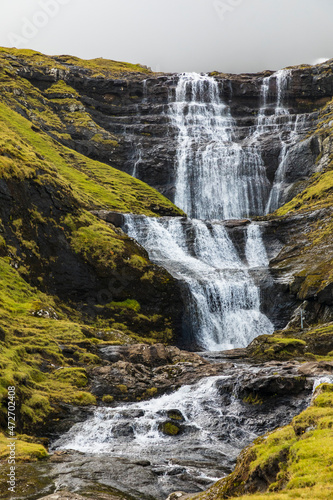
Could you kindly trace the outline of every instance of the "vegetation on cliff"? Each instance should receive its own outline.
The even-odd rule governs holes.
[[[127,342],[171,343],[177,330],[181,303],[179,292],[171,275],[150,262],[147,254],[118,228],[97,218],[91,211],[100,209],[149,215],[183,215],[182,211],[149,186],[112,167],[112,154],[121,147],[116,137],[97,123],[93,104],[66,81],[68,74],[83,71],[93,82],[101,79],[146,78],[151,72],[141,66],[102,60],[83,61],[70,56],[50,57],[28,50],[0,49],[0,300],[0,429],[6,430],[7,386],[17,386],[18,460],[45,459],[47,442],[41,438],[70,405],[85,407],[96,404],[97,399],[90,391],[89,371],[102,363],[97,354],[97,346]],[[258,440],[242,453],[234,473],[199,497],[208,499],[253,493],[243,499],[328,498],[333,495],[332,466],[333,387],[325,384],[319,391],[312,407],[294,419],[290,425]],[[285,247],[273,266],[274,270],[292,269],[294,278],[289,290],[300,301],[317,301],[320,307],[331,299],[333,278],[332,227],[333,160],[331,149],[333,105],[330,101],[321,113],[321,121],[315,133],[321,139],[322,153],[318,158],[318,172],[308,182],[304,191],[275,213],[274,217],[282,219],[318,211],[308,230]],[[333,359],[333,324],[328,316],[324,324],[307,326],[303,332],[297,325],[271,336],[260,336],[249,348],[255,359],[279,359],[302,358]],[[93,160],[95,147],[107,152],[108,163]],[[5,435],[0,433],[0,462],[8,455]],[[164,431],[175,436],[180,430],[175,423],[166,422]],[[114,396],[109,395],[99,398],[106,404],[112,404]],[[146,390],[146,397],[155,396],[157,388]],[[119,391],[126,394],[127,386],[118,385]],[[117,97],[106,94],[110,102]],[[250,402],[261,404],[254,397]]]
[[[89,391],[89,367],[102,363],[96,353],[96,345],[132,341],[151,343],[161,341],[168,343],[173,339],[177,325],[180,303],[175,282],[167,272],[151,263],[145,251],[114,226],[97,218],[89,211],[101,209],[157,216],[162,213],[177,215],[183,214],[171,202],[149,186],[110,166],[88,158],[66,147],[41,129],[38,125],[51,126],[62,135],[64,126],[57,114],[57,100],[65,100],[68,108],[61,118],[88,130],[91,119],[73,105],[78,93],[59,79],[45,91],[45,96],[17,74],[14,69],[17,65],[36,72],[42,66],[54,71],[68,71],[68,64],[83,65],[93,77],[108,76],[119,77],[130,72],[148,73],[143,67],[99,60],[84,61],[63,57],[58,61],[35,52],[0,49],[0,200],[0,429],[6,429],[7,386],[17,386],[17,432],[21,433],[17,458],[24,460],[29,456],[38,460],[47,456],[42,441],[36,442],[25,434],[45,435],[46,429],[68,404],[83,406],[96,404],[96,399]],[[116,140],[92,126],[92,140],[112,149],[117,146]],[[0,438],[0,460],[6,456],[3,434]]]

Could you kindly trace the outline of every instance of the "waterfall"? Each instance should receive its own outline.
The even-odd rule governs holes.
[[[281,193],[281,189],[284,183],[288,156],[290,148],[297,142],[298,136],[298,123],[299,115],[293,124],[293,118],[289,110],[285,104],[285,98],[291,76],[291,70],[280,70],[273,74],[263,79],[261,90],[261,106],[258,115],[257,123],[253,135],[256,139],[265,134],[274,134],[278,135],[281,146],[277,169],[267,204],[265,208],[265,213],[269,213],[275,211],[280,205]],[[275,81],[276,93],[275,102],[269,104],[269,91]]]
[[[148,252],[151,260],[167,269],[173,276],[184,283],[188,292],[188,316],[186,336],[206,350],[220,350],[246,346],[255,337],[264,333],[271,334],[275,328],[265,315],[260,312],[260,293],[250,276],[246,263],[242,262],[224,226],[219,223],[211,224],[197,219],[165,218],[151,218],[127,215],[124,228],[128,235],[136,239]],[[267,258],[261,238],[260,227],[252,224],[247,231],[246,253],[249,267],[258,267],[267,265]]]
[[[170,121],[177,131],[175,202],[192,219],[167,218],[155,219],[131,216],[126,217],[125,230],[147,249],[151,260],[161,265],[184,284],[186,309],[184,324],[188,339],[207,350],[215,350],[246,346],[253,338],[263,333],[272,333],[274,329],[272,324],[260,310],[260,292],[250,275],[249,269],[268,267],[268,259],[262,238],[260,224],[250,224],[245,231],[245,259],[242,261],[223,224],[216,220],[246,217],[263,214],[278,207],[280,199],[280,188],[283,183],[289,146],[297,137],[297,126],[285,105],[285,97],[290,78],[290,70],[281,70],[263,79],[260,100],[261,106],[254,126],[250,127],[247,137],[241,139],[224,93],[230,95],[232,89],[223,82],[217,82],[213,77],[191,73],[179,75],[175,91],[170,91],[168,112]],[[271,133],[280,141],[281,149],[278,167],[272,189],[270,189],[262,156],[261,139]]]
[[[231,115],[229,106],[221,99],[218,82],[213,78],[192,73],[187,73],[179,76],[174,102],[170,102],[169,109],[170,120],[178,132],[177,157],[177,170],[175,203],[179,206],[190,216],[195,218],[222,219],[238,218],[262,214],[268,197],[268,182],[258,149],[251,146],[243,146],[236,140],[236,124]]]
[[[248,225],[247,236],[245,251],[247,261],[250,267],[267,267],[269,263],[265,247],[263,243],[261,235],[260,226],[255,224]]]

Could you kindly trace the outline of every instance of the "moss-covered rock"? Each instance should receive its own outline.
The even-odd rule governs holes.
[[[291,327],[284,330],[277,331],[272,335],[261,335],[253,340],[246,350],[248,356],[258,360],[286,360],[290,359],[311,360],[333,360],[333,322],[306,328],[302,330],[296,327]]]
[[[174,422],[172,421],[167,421],[160,424],[159,429],[162,433],[168,436],[177,436],[181,431],[181,427]]]

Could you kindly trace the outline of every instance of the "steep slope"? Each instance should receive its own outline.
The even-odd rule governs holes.
[[[180,292],[174,280],[166,271],[150,262],[146,252],[119,229],[97,218],[91,213],[91,209],[104,209],[154,215],[161,213],[176,215],[182,214],[172,203],[147,185],[107,165],[91,160],[63,146],[2,103],[0,107],[1,130],[0,135],[0,266],[1,270],[0,315],[0,427],[6,429],[7,386],[17,386],[17,432],[44,435],[46,424],[69,412],[72,405],[95,405],[96,399],[89,391],[88,369],[101,362],[95,353],[96,345],[140,341],[151,343],[159,341],[171,343],[180,327],[181,301]],[[24,437],[18,448],[18,457],[35,456],[42,459],[46,453],[39,445],[29,444],[32,438]],[[1,458],[5,441],[1,440]]]

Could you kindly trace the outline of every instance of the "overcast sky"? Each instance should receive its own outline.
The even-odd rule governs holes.
[[[278,69],[291,65],[303,63],[313,64],[320,60],[333,57],[333,0],[25,0],[2,0],[0,26],[0,45],[32,48],[51,55],[60,54],[69,54],[88,59],[98,57],[144,64],[157,71],[174,72],[194,71],[205,72],[216,70],[224,72],[254,72],[266,69]]]

